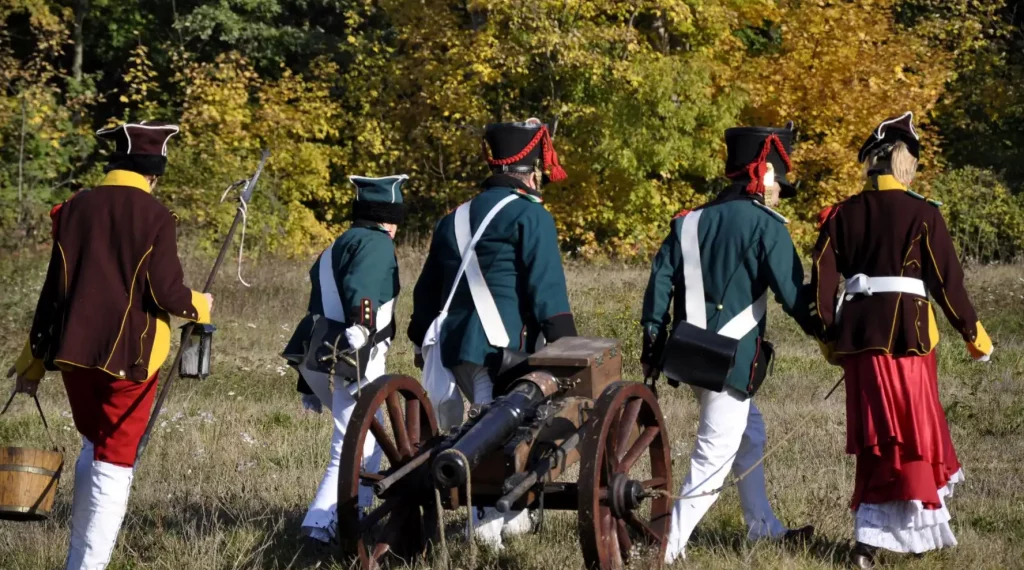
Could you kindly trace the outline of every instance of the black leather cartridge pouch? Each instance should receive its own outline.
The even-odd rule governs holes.
[[[661,369],[671,386],[685,384],[717,392],[722,392],[734,367],[739,341],[693,325],[685,321],[680,321],[668,339],[662,354]]]

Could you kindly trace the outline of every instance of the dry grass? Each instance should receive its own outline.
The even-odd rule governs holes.
[[[304,311],[308,285],[305,263],[267,262],[245,269],[254,287],[247,289],[232,281],[233,267],[225,271],[217,288],[215,375],[206,381],[178,383],[135,481],[129,510],[111,569],[342,568],[302,546],[297,530],[326,463],[331,426],[327,417],[302,413],[291,373],[277,356],[293,326]],[[951,503],[960,547],[920,558],[889,557],[894,568],[1024,568],[1024,372],[1024,272],[1020,266],[980,267],[970,272],[970,286],[986,325],[998,345],[994,363],[986,366],[970,363],[960,342],[946,326],[940,352],[941,394],[968,478]],[[781,519],[792,525],[815,523],[821,537],[807,551],[747,542],[735,490],[727,491],[699,527],[682,568],[841,568],[849,547],[852,521],[846,506],[852,486],[853,461],[844,455],[844,412],[842,391],[826,403],[821,399],[839,374],[819,360],[816,347],[775,309],[771,316],[771,335],[781,351],[775,375],[756,398],[768,421],[769,445],[794,429],[801,432],[767,461],[768,491]],[[644,268],[575,266],[569,268],[570,295],[582,332],[622,339],[627,357],[626,377],[638,379],[638,320],[646,272]],[[65,554],[72,476],[67,472],[59,489],[54,517],[45,523],[0,523],[0,568],[30,570],[58,569]],[[574,512],[549,515],[547,533],[514,539],[502,555],[482,554],[481,568],[568,569],[582,568]],[[0,259],[0,328],[5,368],[23,341],[44,264],[36,255]],[[695,404],[688,393],[664,388],[662,397],[672,436],[676,484],[684,477],[695,428]],[[44,384],[41,397],[69,463],[75,460],[78,442],[61,384],[51,377]],[[0,443],[44,446],[46,439],[27,400],[18,402],[0,421]],[[398,305],[399,320],[405,324],[410,310],[410,290],[423,254],[407,251],[401,267],[407,288]],[[410,344],[401,338],[389,359],[389,371],[414,374]],[[206,264],[191,263],[188,273],[197,284]],[[466,568],[467,559],[457,547],[453,560]]]

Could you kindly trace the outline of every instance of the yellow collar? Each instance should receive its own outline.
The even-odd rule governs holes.
[[[871,189],[880,191],[893,190],[907,191],[907,187],[901,183],[891,175],[880,175],[871,179]]]
[[[111,170],[106,175],[100,186],[122,186],[136,188],[150,193],[151,186],[144,176],[135,172],[126,170]]]

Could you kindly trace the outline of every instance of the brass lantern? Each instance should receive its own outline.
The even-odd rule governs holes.
[[[183,326],[181,342],[183,347],[179,368],[179,375],[184,378],[206,379],[210,374],[211,368],[211,358],[212,338],[216,328],[213,324],[193,324],[191,331],[188,335],[188,325]]]

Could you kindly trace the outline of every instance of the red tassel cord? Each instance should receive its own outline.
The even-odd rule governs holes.
[[[765,139],[759,158],[747,165],[745,169],[737,172],[725,174],[729,178],[734,178],[741,175],[746,175],[751,179],[745,190],[751,194],[764,194],[765,190],[763,179],[767,171],[767,157],[773,146],[777,150],[788,170],[792,169],[791,161],[780,139],[775,133]]]
[[[561,166],[547,127],[542,125],[536,134],[522,151],[513,156],[502,159],[495,159],[491,157],[485,141],[483,145],[484,155],[488,164],[492,166],[507,166],[520,161],[532,152],[538,143],[542,144],[542,160],[545,171],[551,181],[556,182],[565,180],[567,175]]]

